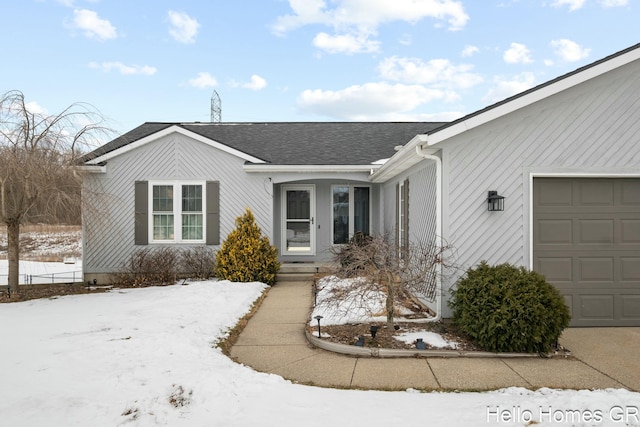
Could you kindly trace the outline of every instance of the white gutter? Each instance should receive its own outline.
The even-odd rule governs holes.
[[[438,248],[442,248],[442,159],[438,156],[426,153],[423,149],[422,145],[416,145],[415,150],[417,155],[425,159],[435,161],[436,167],[436,239],[435,241]],[[436,283],[436,305],[437,309],[436,316],[428,321],[439,321],[442,317],[442,264],[439,264],[437,268]]]
[[[364,165],[290,165],[268,164],[245,164],[242,169],[247,172],[264,172],[271,173],[282,172],[305,173],[315,172],[324,173],[355,173],[353,172],[363,173],[361,172],[372,174],[382,166],[378,164]]]

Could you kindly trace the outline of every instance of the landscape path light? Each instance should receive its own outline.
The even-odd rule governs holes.
[[[321,338],[321,331],[320,320],[324,317],[320,315],[316,315],[314,318],[317,320],[318,324],[318,338]]]
[[[375,338],[378,330],[378,326],[376,325],[371,325],[370,329],[371,337],[374,338]]]

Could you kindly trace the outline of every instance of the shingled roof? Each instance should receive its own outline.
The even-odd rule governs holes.
[[[395,153],[394,146],[405,144],[417,135],[427,133],[447,123],[440,122],[275,122],[253,123],[165,123],[147,122],[86,155],[82,160],[85,163],[110,152],[172,126],[177,126],[272,164],[283,165],[368,165],[379,160],[389,158]]]

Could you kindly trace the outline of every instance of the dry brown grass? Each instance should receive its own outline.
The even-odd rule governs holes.
[[[20,232],[20,257],[24,260],[46,262],[62,262],[66,257],[75,258],[81,258],[81,226],[77,225],[28,224],[21,226]],[[5,225],[0,225],[0,259],[7,259],[7,233]]]

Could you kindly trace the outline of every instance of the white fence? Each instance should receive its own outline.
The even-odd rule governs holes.
[[[27,285],[32,284],[74,283],[83,281],[83,271],[81,261],[76,261],[72,263],[56,263],[40,262],[20,261],[19,275],[19,283]],[[8,262],[5,260],[0,260],[0,286],[7,285],[8,277]]]

